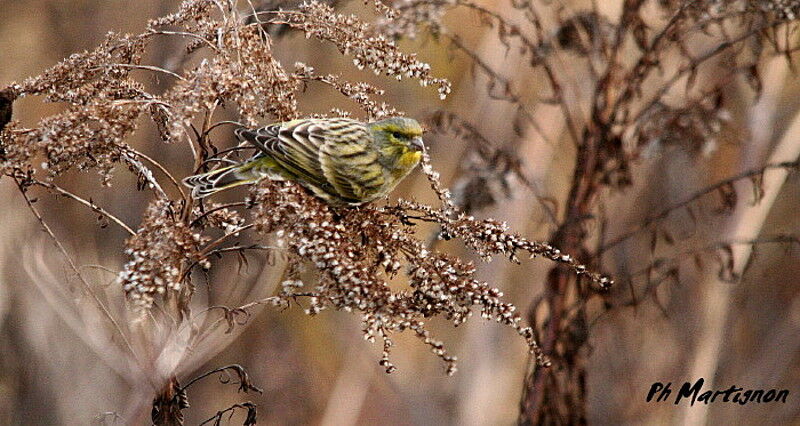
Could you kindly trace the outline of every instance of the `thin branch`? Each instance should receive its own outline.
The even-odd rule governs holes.
[[[640,109],[633,118],[632,123],[637,123],[641,117],[663,98],[670,89],[683,77],[687,74],[696,70],[700,65],[722,53],[726,52],[728,48],[746,40],[755,35],[771,27],[760,27],[748,31],[737,37],[723,42],[696,58],[692,58],[689,63],[679,68],[671,78],[664,83],[648,101],[644,102],[645,106]]]
[[[210,251],[206,257],[209,257],[216,254],[220,254],[228,252],[242,251],[247,250],[286,250],[282,247],[254,244],[252,245],[244,246],[240,245],[228,247],[217,249]]]
[[[72,270],[76,275],[83,286],[85,291],[89,294],[100,310],[107,318],[120,336],[126,348],[135,359],[137,355],[126,335],[119,324],[91,287],[87,280],[85,279],[61,242],[55,235],[40,213],[33,205],[33,203],[27,194],[25,189],[19,181],[15,179],[19,192],[23,197],[28,207],[47,234],[54,242]]]
[[[157,66],[145,65],[133,64],[115,63],[105,65],[106,68],[120,67],[127,68],[143,70],[148,70],[163,73],[174,77],[180,80],[185,81],[184,77],[174,72]],[[100,69],[98,68],[93,68],[92,70]]]
[[[246,125],[245,124],[238,121],[224,120],[223,121],[219,121],[215,123],[209,127],[203,132],[202,136],[206,136],[213,130],[222,125],[235,125],[241,127],[246,127]]]
[[[185,37],[192,38],[199,40],[203,42],[213,50],[219,54],[219,49],[212,43],[206,38],[194,33],[188,32],[177,31],[159,30],[152,29],[145,35],[168,35]]]
[[[487,63],[481,59],[479,55],[471,50],[464,44],[463,44],[458,36],[446,34],[441,35],[450,40],[452,44],[469,57],[472,62],[480,68],[488,75],[490,79],[501,84],[505,90],[502,97],[491,94],[491,88],[488,89],[489,95],[494,98],[508,101],[517,106],[519,110],[535,131],[541,136],[543,140],[549,144],[554,145],[554,142],[547,136],[542,127],[537,121],[534,116],[529,110],[519,94],[513,91],[510,80],[500,75]]]
[[[150,163],[163,173],[181,193],[182,198],[186,199],[186,195],[182,187],[175,178],[163,165],[147,155],[132,148],[128,147],[127,149],[131,151],[133,154],[142,158]]]
[[[36,185],[43,187],[49,190],[54,191],[62,195],[74,200],[83,205],[102,215],[118,225],[131,235],[136,235],[135,231],[127,225],[120,219],[101,207],[97,206],[93,201],[86,200],[56,185],[34,179],[31,182]]]
[[[208,244],[200,253],[191,265],[187,267],[183,274],[185,279],[195,266],[212,255],[215,247],[221,244],[226,240],[233,236],[237,236],[241,232],[254,227],[256,225],[251,223],[240,227],[235,230],[225,234]]]
[[[230,421],[236,409],[247,409],[247,417],[242,425],[247,426],[256,425],[256,405],[253,403],[248,401],[240,404],[235,404],[224,410],[219,411],[212,417],[200,423],[200,426],[207,424],[213,421],[215,426],[221,425],[223,415],[229,412],[228,420]]]
[[[180,392],[184,392],[196,382],[217,373],[221,373],[230,370],[234,371],[240,379],[239,385],[245,391],[254,390],[260,393],[264,393],[262,390],[252,385],[244,368],[238,364],[232,364],[221,367],[215,369],[202,374],[189,381],[186,385],[180,387]],[[224,384],[230,382],[222,379]]]
[[[133,158],[129,155],[127,153],[123,153],[122,158],[125,159],[130,166],[138,171],[137,177],[143,177],[159,196],[163,198],[168,198],[166,193],[163,189],[159,183],[155,178],[151,170],[146,167],[139,161]],[[133,153],[133,150],[130,151]]]
[[[744,179],[751,178],[763,174],[766,170],[778,168],[785,169],[796,169],[800,168],[800,161],[795,161],[791,162],[785,162],[766,165],[760,168],[747,171],[728,178],[706,187],[694,193],[686,199],[667,207],[657,214],[647,218],[638,226],[633,230],[622,235],[610,241],[598,249],[598,254],[601,254],[646,229],[655,222],[662,220],[675,210],[685,207],[706,195]]]

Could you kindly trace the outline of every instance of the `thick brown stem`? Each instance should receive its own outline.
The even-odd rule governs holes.
[[[12,104],[16,98],[16,94],[14,92],[11,88],[7,88],[0,91],[0,131],[11,121],[12,115]]]
[[[163,426],[176,426],[184,424],[184,418],[182,410],[189,407],[185,392],[181,387],[176,377],[172,376],[165,384],[157,396],[153,400],[151,419],[154,425]]]
[[[569,292],[569,283],[575,283],[574,273],[563,268],[555,267],[548,276],[545,299],[548,315],[542,331],[542,343],[545,353],[549,355],[554,363],[553,367],[547,369],[532,367],[530,376],[525,380],[519,424],[586,424],[585,389],[585,363],[580,349],[585,341],[585,310],[567,314],[568,300],[573,294],[583,298],[582,290]],[[584,246],[586,235],[582,219],[589,217],[592,201],[597,191],[597,155],[602,133],[597,127],[594,133],[590,127],[584,137],[585,143],[578,147],[577,159],[569,196],[567,202],[567,215],[562,225],[551,237],[551,243],[565,252],[575,256],[581,261],[589,260]],[[534,304],[529,312],[529,321],[534,325],[538,307]]]

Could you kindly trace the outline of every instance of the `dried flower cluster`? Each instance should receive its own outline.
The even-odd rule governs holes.
[[[105,98],[127,99],[142,92],[142,85],[130,77],[131,68],[126,66],[140,63],[147,41],[141,36],[122,35],[110,32],[99,46],[91,51],[74,54],[37,76],[26,79],[16,89],[18,95],[44,95],[48,102],[63,102],[73,104],[88,104],[95,100]]]
[[[415,54],[404,54],[398,48],[395,42],[384,34],[376,32],[372,25],[362,22],[355,16],[338,14],[328,5],[313,0],[300,5],[299,12],[276,12],[277,18],[271,22],[281,22],[304,31],[307,37],[314,37],[334,43],[343,54],[354,56],[353,62],[360,70],[367,66],[377,74],[383,74],[400,79],[404,77],[418,79],[422,86],[432,85],[437,87],[440,96],[443,100],[451,91],[451,84],[445,79],[432,77],[429,64],[418,61]]]
[[[192,224],[203,227],[208,227],[225,231],[227,233],[234,233],[239,231],[241,227],[245,225],[245,219],[242,215],[228,207],[228,205],[215,203],[209,203],[204,206],[205,210],[198,207],[191,213],[194,218]]]
[[[171,202],[159,199],[151,203],[144,214],[141,228],[127,241],[125,253],[132,258],[124,267],[119,276],[123,289],[137,312],[141,314],[148,312],[158,298],[171,298],[179,303],[181,312],[188,313],[188,307],[186,297],[192,290],[186,287],[187,283],[184,276],[188,268],[199,258],[201,246],[209,240],[179,220]],[[211,266],[205,260],[204,267]]]
[[[795,0],[770,0],[766,1],[762,1],[756,2],[756,5],[760,10],[775,13],[779,19],[787,21],[795,21],[800,15],[800,4]]]
[[[417,38],[420,33],[420,27],[427,27],[428,32],[434,35],[438,33],[442,25],[442,20],[446,11],[445,5],[455,5],[456,1],[430,1],[408,0],[392,1],[392,9],[394,13],[385,17],[378,21],[377,26],[381,32],[394,39],[407,38],[413,39]]]
[[[10,157],[15,161],[29,161],[37,151],[44,153],[46,160],[39,166],[54,177],[73,167],[83,170],[98,167],[106,182],[110,179],[112,165],[120,160],[126,149],[124,140],[137,128],[136,120],[143,111],[143,105],[139,104],[116,105],[108,102],[99,102],[80,107],[71,108],[68,112],[46,118],[39,123],[39,127],[33,131],[24,134],[25,141],[21,144],[14,144],[9,147]]]
[[[270,39],[262,36],[262,29],[255,25],[243,25],[232,9],[220,19],[213,18],[212,11],[219,5],[206,1],[185,2],[180,11],[170,16],[152,21],[149,26],[150,32],[157,33],[164,28],[178,25],[185,33],[193,35],[193,42],[189,46],[190,50],[207,47],[214,51],[211,59],[204,60],[175,84],[164,96],[167,103],[176,106],[170,110],[171,137],[175,137],[182,130],[190,127],[192,118],[203,111],[213,110],[215,106],[224,101],[236,102],[244,123],[254,127],[261,119],[269,117],[280,120],[288,120],[298,117],[296,93],[299,81],[290,77],[273,56]]]
[[[317,81],[330,86],[359,105],[368,115],[368,120],[372,121],[387,117],[400,115],[399,112],[384,102],[378,102],[372,99],[370,95],[383,95],[384,91],[365,82],[357,82],[355,83],[344,81],[338,75],[317,75],[313,68],[303,63],[296,63],[294,76],[305,83],[306,82]]]
[[[137,102],[146,96],[141,84],[130,78],[130,68],[118,64],[136,64],[144,50],[140,39],[110,33],[102,45],[93,51],[75,54],[38,76],[27,79],[22,84],[10,86],[15,97],[30,95],[44,95],[48,102],[62,102],[70,105],[65,112],[44,118],[32,129],[25,129],[13,121],[4,129],[3,138],[4,153],[0,160],[0,173],[8,175],[29,176],[35,171],[34,160],[39,154],[45,158],[39,165],[52,178],[73,167],[83,170],[98,167],[106,183],[109,179],[113,163],[120,161],[127,150],[125,139],[137,128],[137,120],[147,105]]]
[[[449,255],[429,250],[423,242],[414,237],[413,219],[441,224],[447,238],[460,238],[469,247],[488,260],[494,253],[502,253],[515,260],[517,252],[523,251],[569,265],[580,274],[586,269],[566,255],[544,243],[534,243],[509,233],[503,225],[490,220],[480,221],[463,215],[454,220],[449,219],[444,211],[406,201],[382,208],[370,206],[338,212],[311,196],[296,185],[288,182],[264,182],[255,190],[253,204],[257,206],[253,220],[261,232],[279,234],[289,250],[292,262],[301,266],[307,263],[314,268],[318,280],[313,287],[304,285],[296,275],[285,282],[281,296],[286,302],[299,295],[311,298],[308,314],[315,314],[328,307],[349,311],[357,311],[362,315],[365,336],[368,340],[381,339],[384,343],[384,356],[380,363],[390,372],[395,368],[389,360],[390,334],[410,329],[444,361],[450,374],[455,371],[455,358],[447,354],[441,343],[433,339],[425,328],[424,317],[443,316],[457,325],[471,317],[473,307],[479,307],[482,317],[496,320],[513,328],[526,339],[542,364],[546,362],[534,339],[532,330],[520,324],[520,318],[514,306],[501,300],[502,292],[474,278],[474,265]],[[408,277],[407,289],[393,291],[388,282],[401,272]],[[610,283],[605,277],[589,275],[601,285]]]
[[[485,260],[489,262],[494,254],[503,254],[515,263],[519,263],[518,252],[527,252],[531,258],[541,256],[549,259],[555,262],[565,264],[578,274],[586,274],[595,283],[605,290],[613,283],[609,278],[594,272],[588,272],[586,267],[578,262],[571,256],[554,247],[547,243],[530,241],[518,235],[510,233],[506,224],[490,219],[479,221],[473,217],[462,213],[455,218],[450,218],[445,215],[444,210],[437,209],[407,201],[401,201],[399,205],[409,213],[414,212],[418,214],[420,218],[438,223],[442,226],[442,238],[458,238]]]

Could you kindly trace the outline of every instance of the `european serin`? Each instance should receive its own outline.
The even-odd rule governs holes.
[[[191,188],[193,198],[202,198],[231,187],[254,183],[264,178],[292,180],[299,183],[330,204],[337,206],[349,205],[354,206],[369,202],[386,195],[419,164],[424,147],[421,136],[424,131],[417,121],[408,118],[394,117],[371,123],[364,123],[346,118],[303,119],[270,125],[256,130],[240,128],[235,131],[237,137],[254,145],[260,152],[245,162],[184,178],[183,183]]]

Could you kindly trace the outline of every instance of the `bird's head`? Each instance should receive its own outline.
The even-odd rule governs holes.
[[[383,160],[384,164],[404,175],[418,164],[421,158],[424,147],[422,138],[423,128],[416,120],[404,117],[394,117],[371,123],[368,126],[373,135],[374,140]]]

